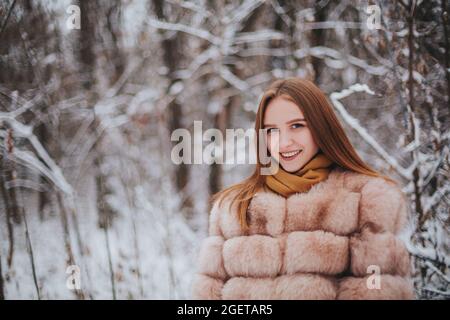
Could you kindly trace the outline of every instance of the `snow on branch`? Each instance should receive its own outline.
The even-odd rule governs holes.
[[[38,139],[33,133],[32,127],[21,123],[6,113],[0,113],[0,122],[7,122],[17,136],[28,139],[39,157],[43,160],[44,164],[37,158],[28,152],[21,151],[16,149],[14,153],[16,157],[40,172],[56,185],[60,189],[68,195],[72,195],[73,191],[72,187],[65,178],[61,170],[47,152]]]
[[[237,44],[273,40],[282,40],[286,38],[283,33],[272,30],[263,30],[252,32],[244,32],[237,34],[238,29],[241,21],[245,19],[248,15],[261,5],[265,1],[259,0],[247,0],[230,14],[231,18],[227,16],[221,21],[226,25],[222,37],[215,36],[208,31],[179,23],[170,23],[151,18],[146,19],[150,26],[158,29],[185,32],[186,33],[208,41],[215,46],[220,47],[223,52],[227,53],[231,44]]]
[[[220,53],[217,47],[213,46],[210,46],[209,48],[205,50],[194,59],[190,64],[187,69],[185,69],[179,70],[174,73],[176,77],[178,77],[182,79],[190,79],[199,68],[208,62],[208,61],[213,60],[219,57]]]
[[[230,71],[227,67],[221,65],[220,70],[220,74],[222,78],[239,90],[243,92],[244,92],[250,89],[248,84],[240,79]]]
[[[233,11],[230,15],[226,15],[223,20],[227,24],[238,24],[257,8],[265,1],[263,0],[246,0],[239,6],[235,9]]]
[[[421,290],[425,291],[430,292],[436,295],[447,296],[445,297],[450,297],[450,291],[445,292],[443,291],[431,288],[424,288]]]
[[[429,248],[420,247],[415,245],[410,241],[406,241],[405,244],[408,251],[414,257],[426,262],[427,261],[431,263],[429,264],[436,265],[442,265],[446,267],[450,267],[450,257],[445,256],[440,259],[438,259],[438,255],[434,248],[428,247]]]
[[[424,212],[428,212],[430,210],[439,203],[446,194],[450,193],[450,184],[447,183],[442,186],[435,191],[432,196],[425,199],[425,203],[423,204],[424,210]]]
[[[283,33],[274,31],[272,30],[258,30],[260,31],[250,32],[242,32],[237,34],[234,40],[234,44],[246,43],[262,41],[275,40],[285,40],[285,37]]]
[[[382,65],[376,66],[370,65],[365,61],[361,59],[354,56],[348,54],[344,55],[340,52],[334,49],[328,47],[320,46],[314,46],[316,47],[298,49],[294,53],[294,57],[301,59],[311,55],[318,58],[329,58],[336,62],[343,62],[348,63],[363,69],[370,74],[377,75],[383,75],[388,72],[388,68]]]
[[[351,95],[356,92],[366,92],[370,94],[375,94],[367,85],[359,84],[355,84],[346,89],[340,92],[335,92],[331,93],[330,97],[331,101],[334,106],[338,111],[346,123],[352,127],[385,161],[390,165],[403,177],[408,180],[412,180],[412,174],[410,168],[406,169],[399,164],[396,159],[391,156],[387,151],[383,149],[379,143],[371,136],[365,128],[361,126],[358,120],[349,114],[340,100]]]
[[[365,24],[360,22],[344,21],[323,21],[319,22],[309,22],[305,23],[304,29],[306,30],[325,29],[337,29],[341,28],[346,29],[363,29],[365,28]]]
[[[446,282],[450,284],[450,278],[446,275],[444,274],[430,262],[428,261],[426,261],[425,264],[432,270],[446,281]],[[447,294],[449,294],[448,292]]]
[[[211,43],[219,47],[221,43],[221,38],[215,36],[208,31],[196,28],[178,23],[170,23],[157,20],[158,19],[148,18],[147,21],[152,27],[159,29],[175,31],[180,31],[200,38],[206,40]]]
[[[236,55],[242,57],[264,56],[279,57],[285,57],[289,55],[291,55],[291,53],[288,48],[270,48],[260,47],[256,47],[254,48],[236,49]]]
[[[286,12],[282,6],[276,1],[271,0],[270,3],[274,10],[277,14],[289,28],[290,27],[294,24],[294,22],[286,13]]]
[[[203,17],[212,17],[215,15],[209,10],[203,6],[201,6],[192,2],[186,1],[176,0],[178,1],[171,0],[167,0],[168,3],[174,4],[197,13],[198,14]]]
[[[0,88],[0,94],[4,95],[12,100],[12,107],[8,113],[8,115],[14,118],[35,107],[42,101],[43,95],[42,93],[37,93],[32,99],[28,100],[26,100],[21,97],[19,97],[17,91],[12,92],[12,94],[9,94],[1,85]],[[21,107],[16,107],[17,105],[18,103]]]

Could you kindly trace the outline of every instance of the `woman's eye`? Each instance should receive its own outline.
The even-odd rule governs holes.
[[[304,127],[304,125],[300,123],[296,123],[292,125],[292,128],[296,129],[297,128]]]

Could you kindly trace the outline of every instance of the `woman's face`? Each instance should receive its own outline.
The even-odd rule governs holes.
[[[267,130],[267,141],[268,149],[272,157],[276,159],[284,170],[288,172],[294,172],[299,170],[318,152],[319,148],[313,139],[312,135],[301,110],[295,103],[283,96],[279,96],[270,101],[266,108],[263,123],[263,128]]]

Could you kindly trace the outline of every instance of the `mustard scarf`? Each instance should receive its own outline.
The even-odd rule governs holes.
[[[266,176],[265,185],[273,191],[287,198],[290,194],[297,193],[307,192],[313,185],[321,181],[326,180],[330,172],[333,161],[320,151],[315,156],[308,161],[299,171],[292,173],[286,172],[280,165],[276,174]]]

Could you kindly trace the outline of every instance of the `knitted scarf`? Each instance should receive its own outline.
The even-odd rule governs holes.
[[[307,162],[301,169],[292,173],[285,171],[280,165],[276,174],[266,176],[266,180],[265,183],[268,188],[277,193],[287,198],[290,194],[297,193],[307,192],[313,185],[321,181],[326,180],[331,169],[333,161],[320,151],[316,155]]]

